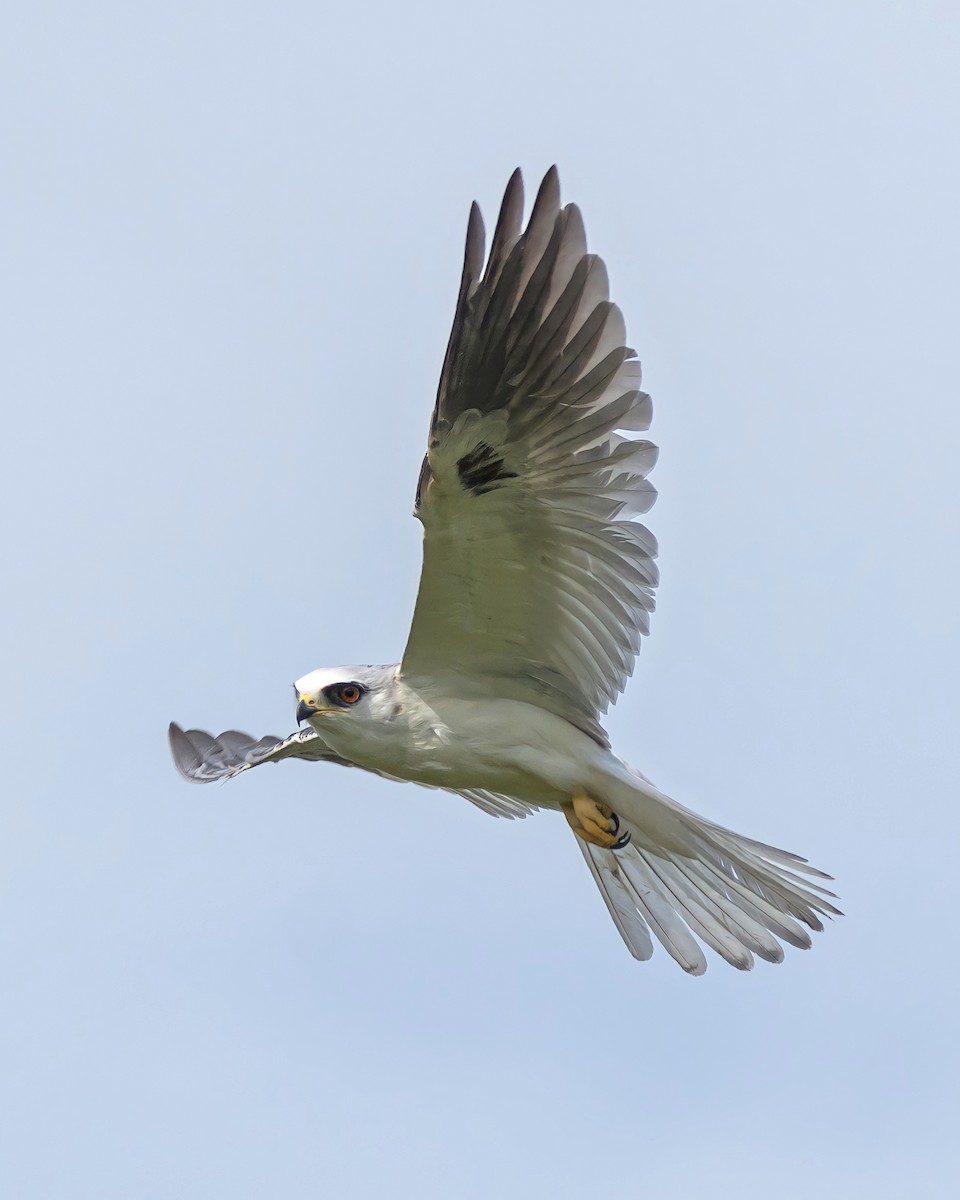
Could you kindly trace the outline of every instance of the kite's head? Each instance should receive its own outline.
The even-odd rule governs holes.
[[[395,667],[346,666],[318,669],[297,680],[294,687],[298,703],[296,714],[298,722],[329,716],[360,715],[371,717],[375,701],[379,699],[385,684],[395,671]]]

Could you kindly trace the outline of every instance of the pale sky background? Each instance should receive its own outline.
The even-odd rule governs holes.
[[[9,11],[0,40],[4,614],[0,920],[0,1194],[13,1200],[606,1197],[870,1200],[949,1196],[957,1170],[957,528],[960,6],[950,3],[557,3],[411,4],[37,3]],[[332,768],[285,763],[206,790],[182,783],[167,756],[166,722],[284,734],[294,727],[291,680],[319,664],[394,661],[403,648],[420,565],[413,493],[457,286],[467,209],[476,196],[491,224],[509,171],[522,165],[531,191],[553,160],[608,270],[654,398],[660,501],[649,519],[662,544],[660,606],[633,685],[608,721],[618,750],[681,801],[738,830],[803,853],[834,874],[847,916],[783,964],[740,976],[713,955],[706,978],[689,979],[661,952],[641,966],[622,947],[562,819],[496,822],[460,800]]]

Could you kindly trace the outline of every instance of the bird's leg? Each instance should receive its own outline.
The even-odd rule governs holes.
[[[571,801],[562,805],[563,812],[573,831],[584,840],[606,849],[620,849],[627,845],[631,839],[629,831],[621,831],[621,825],[618,817],[609,806],[593,798],[584,789],[576,789],[573,794]]]

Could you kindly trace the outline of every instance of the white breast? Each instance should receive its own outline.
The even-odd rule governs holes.
[[[334,750],[361,766],[413,782],[458,790],[478,788],[512,796],[540,806],[557,807],[578,786],[585,786],[594,773],[597,756],[604,752],[588,737],[557,716],[529,704],[510,700],[462,698],[435,690],[425,695],[398,681],[391,694],[380,698],[363,720],[357,713],[318,719],[317,727]]]

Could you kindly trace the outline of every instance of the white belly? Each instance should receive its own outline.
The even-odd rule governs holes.
[[[527,703],[505,700],[470,700],[434,694],[427,699],[408,692],[399,714],[390,711],[368,721],[353,721],[350,716],[317,719],[317,727],[331,748],[360,766],[413,782],[457,790],[482,788],[545,807],[558,807],[578,787],[590,787],[603,760],[612,757],[591,739],[559,717]]]

